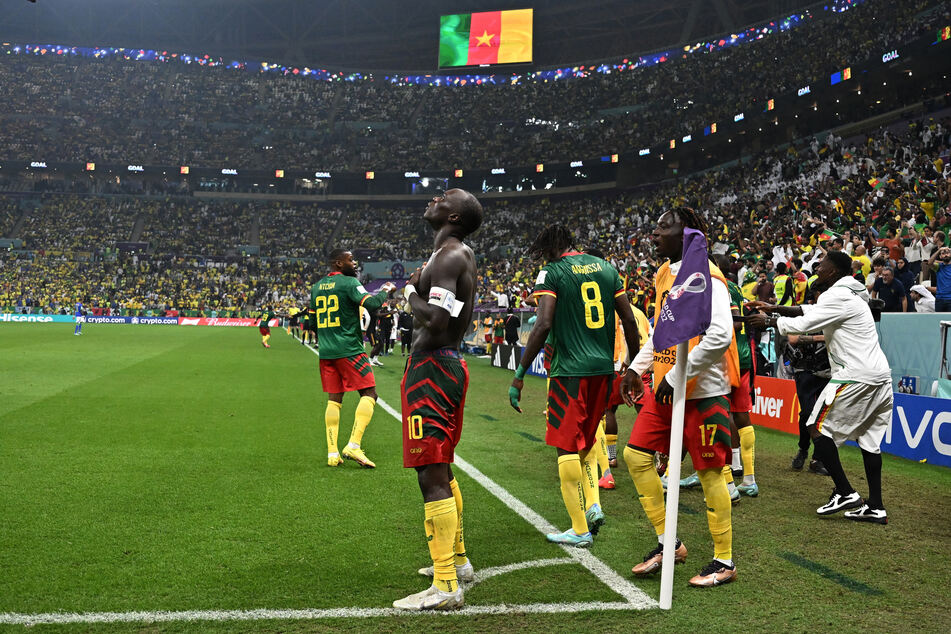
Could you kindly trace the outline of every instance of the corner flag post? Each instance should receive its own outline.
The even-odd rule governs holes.
[[[672,371],[673,396],[667,494],[660,597],[659,605],[661,609],[668,610],[672,608],[672,594],[675,563],[674,562],[677,536],[682,448],[686,394],[686,359],[688,352],[688,342],[684,341],[677,344],[676,362]]]

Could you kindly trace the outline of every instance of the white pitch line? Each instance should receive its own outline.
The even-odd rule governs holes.
[[[632,609],[644,609],[657,607],[657,603],[640,589],[586,550],[562,545],[561,549],[587,569],[612,590],[624,598],[630,605]],[[557,528],[498,484],[456,453],[454,464],[517,514],[543,534],[558,532]],[[379,397],[376,403],[398,420],[402,421],[401,415]]]
[[[0,613],[0,625],[13,625],[30,626],[42,624],[150,623],[171,622],[285,620],[343,619],[421,616],[443,616],[452,617],[480,615],[493,615],[517,613],[532,614],[574,613],[586,611],[620,611],[631,610],[632,606],[626,602],[576,602],[562,603],[507,604],[485,606],[467,606],[459,610],[417,612],[386,608],[275,609],[237,610],[149,611],[82,613],[50,613],[34,614]]]
[[[525,561],[496,567],[486,568],[476,571],[475,576],[475,580],[469,585],[474,585],[493,577],[526,569],[572,564],[576,563],[572,558],[550,558],[545,559]]]

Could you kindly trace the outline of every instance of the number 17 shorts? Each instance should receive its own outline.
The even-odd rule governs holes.
[[[444,348],[438,350],[412,353],[407,361],[401,385],[401,400],[404,467],[410,468],[440,463],[452,463],[454,459],[454,450],[461,437],[465,399],[470,376],[466,364],[457,350]]]
[[[695,470],[722,468],[732,455],[729,412],[730,404],[726,395],[695,399],[687,399],[685,405],[683,436],[684,447],[690,453]],[[643,406],[636,418],[628,446],[669,454],[671,428],[672,406],[658,403],[653,392],[646,389],[643,400]]]

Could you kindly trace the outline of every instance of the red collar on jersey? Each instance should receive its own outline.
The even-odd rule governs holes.
[[[328,274],[328,276],[341,275],[342,275],[342,272],[338,271],[333,271]]]
[[[568,256],[579,255],[583,254],[582,253],[578,251],[574,250],[570,251],[567,251],[561,254],[561,258]]]

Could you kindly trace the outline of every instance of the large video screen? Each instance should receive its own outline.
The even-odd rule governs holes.
[[[533,9],[499,11],[445,15],[440,17],[439,69],[532,62]]]

